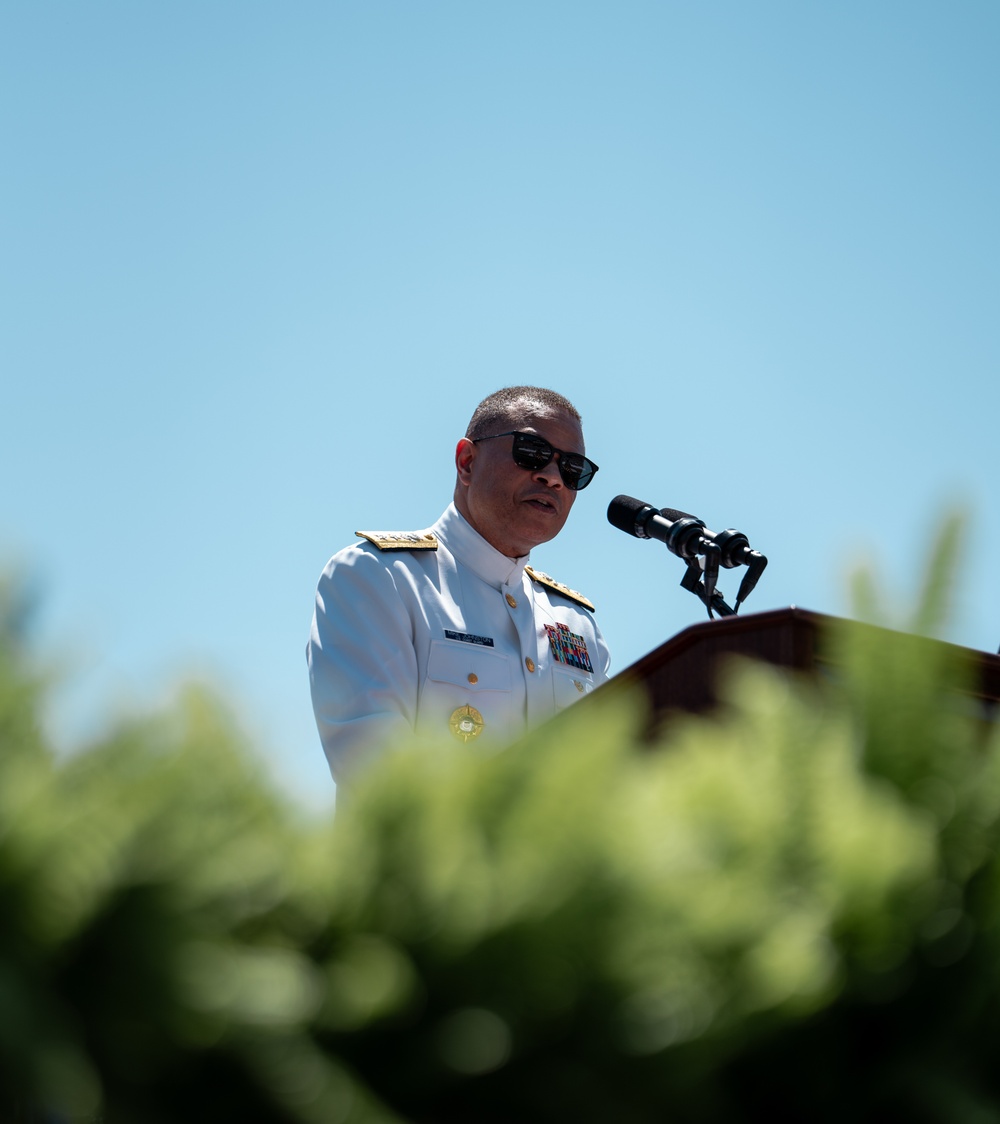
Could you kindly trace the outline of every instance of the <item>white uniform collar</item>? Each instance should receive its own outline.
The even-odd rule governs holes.
[[[520,584],[530,555],[512,559],[498,551],[480,535],[451,503],[436,524],[430,529],[456,558],[494,588]]]

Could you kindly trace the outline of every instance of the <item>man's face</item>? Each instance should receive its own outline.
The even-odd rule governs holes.
[[[474,444],[465,438],[459,441],[456,453],[458,476],[455,500],[457,508],[482,537],[502,553],[512,558],[523,556],[535,546],[554,538],[563,527],[577,494],[563,483],[556,457],[543,469],[527,470],[516,465],[511,454],[513,437],[507,436]],[[498,432],[514,430],[537,434],[558,450],[585,454],[581,424],[567,412],[529,406],[508,423],[498,426]]]

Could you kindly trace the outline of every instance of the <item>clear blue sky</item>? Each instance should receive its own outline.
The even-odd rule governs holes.
[[[950,640],[994,652],[1000,642],[1000,479],[996,438],[1000,399],[1000,6],[990,2],[548,2],[489,4],[434,0],[150,4],[19,0],[0,15],[0,327],[2,334],[0,556],[30,572],[42,594],[38,644],[67,670],[49,720],[62,745],[78,744],[120,710],[158,704],[189,673],[217,682],[279,776],[310,800],[331,790],[312,720],[303,655],[317,574],[356,528],[408,529],[433,523],[452,493],[454,445],[478,399],[503,384],[550,384],[577,402],[600,473],[558,540],[535,551],[534,562],[595,601],[619,670],[704,614],[679,584],[683,565],[658,545],[629,539],[605,522],[607,502],[620,491],[744,530],[771,563],[744,612],[792,604],[849,616],[846,574],[862,559],[873,559],[895,604],[907,605],[935,529],[955,503],[970,513]]]

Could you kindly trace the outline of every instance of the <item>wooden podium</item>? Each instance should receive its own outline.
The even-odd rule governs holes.
[[[597,693],[639,685],[649,699],[651,715],[647,733],[650,737],[673,712],[703,712],[715,706],[718,671],[730,656],[740,656],[807,673],[836,675],[836,664],[826,640],[833,626],[861,629],[890,635],[917,646],[936,646],[968,665],[969,692],[986,719],[995,720],[1000,697],[1000,657],[950,644],[845,621],[793,606],[783,609],[705,621],[686,628],[617,675]]]

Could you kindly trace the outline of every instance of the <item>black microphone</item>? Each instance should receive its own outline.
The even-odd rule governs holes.
[[[618,495],[609,505],[607,516],[612,525],[636,537],[654,539],[665,543],[671,552],[688,561],[698,555],[706,556],[706,571],[717,568],[720,563],[728,569],[744,564],[749,568],[741,584],[736,603],[737,607],[750,594],[767,564],[767,559],[759,552],[751,548],[746,535],[731,528],[720,532],[710,531],[703,521],[688,513],[672,508],[656,509],[642,501],[626,495]]]
[[[655,539],[665,544],[672,553],[686,559],[705,551],[696,549],[702,544],[704,523],[694,517],[681,512],[670,513],[672,509],[665,509],[661,512],[650,505],[627,495],[619,495],[609,503],[607,515],[609,522],[619,529],[640,539]]]
[[[609,503],[608,519],[615,527],[637,537],[656,539],[664,543],[670,552],[688,561],[690,567],[698,555],[704,557],[703,578],[707,600],[711,601],[714,594],[721,557],[720,548],[700,534],[704,524],[693,517],[680,513],[677,520],[666,518],[650,505],[626,495],[620,495]]]

